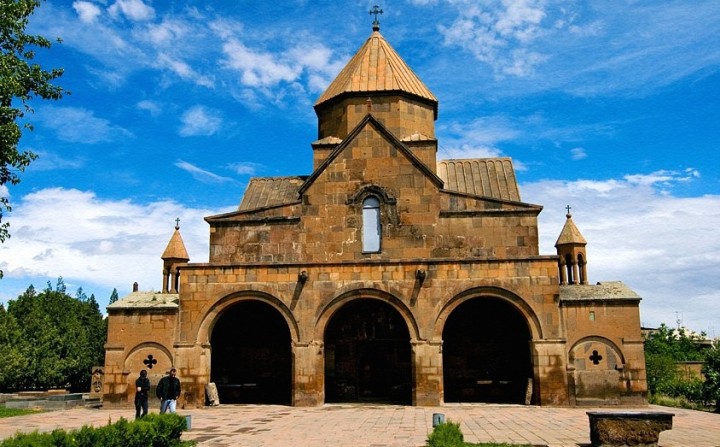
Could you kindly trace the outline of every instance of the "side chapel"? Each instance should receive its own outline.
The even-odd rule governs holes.
[[[319,138],[312,143],[313,172],[300,176],[251,178],[237,211],[205,218],[210,227],[209,263],[191,263],[177,225],[164,254],[161,292],[137,291],[108,306],[108,335],[103,392],[105,406],[132,404],[135,378],[145,368],[153,384],[173,365],[184,388],[179,405],[189,407],[206,405],[206,384],[215,383],[221,403],[269,403],[311,407],[333,402],[378,402],[433,406],[451,402],[484,402],[547,405],[633,405],[646,403],[646,374],[639,316],[640,297],[621,282],[589,283],[585,240],[569,214],[557,240],[555,254],[539,254],[538,216],[543,207],[522,201],[511,158],[436,160],[438,143],[434,134],[439,101],[380,34],[377,19],[368,39],[315,103]]]

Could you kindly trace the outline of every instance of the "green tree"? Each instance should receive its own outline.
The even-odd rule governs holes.
[[[54,289],[48,282],[48,287],[39,293],[32,286],[16,299],[9,302],[3,324],[13,330],[13,321],[24,323],[10,336],[0,337],[0,352],[15,352],[11,349],[14,345],[18,351],[15,355],[19,360],[13,363],[14,367],[7,367],[4,376],[8,379],[0,383],[0,389],[40,389],[70,386],[72,390],[83,391],[89,390],[91,367],[104,364],[104,345],[106,338],[106,323],[93,295],[88,299],[80,288],[74,298],[67,294],[63,279],[59,278]]]
[[[705,357],[705,349],[701,342],[705,340],[705,334],[698,335],[684,328],[674,329],[664,324],[645,338],[645,367],[647,372],[648,390],[651,395],[664,395],[674,397],[683,397],[692,402],[702,402],[702,384],[699,378],[690,378],[683,375],[678,367],[678,362],[691,361],[702,361]]]
[[[50,82],[62,76],[63,70],[58,68],[46,70],[34,61],[36,48],[49,49],[52,45],[51,41],[42,36],[27,34],[26,29],[30,17],[41,4],[41,0],[0,0],[0,182],[0,186],[8,184],[14,185],[20,182],[19,172],[23,171],[37,156],[31,152],[17,150],[24,129],[32,130],[32,125],[28,122],[22,122],[25,115],[32,112],[30,101],[35,98],[50,100],[60,99],[66,91]],[[12,211],[8,197],[0,196],[0,244],[10,236],[8,222],[2,222],[3,213]]]
[[[713,345],[712,349],[708,350],[705,360],[705,364],[702,371],[705,377],[704,387],[705,399],[708,401],[715,401],[716,412],[720,412],[720,341],[716,340]]]
[[[0,390],[6,388],[10,389],[15,388],[20,381],[23,370],[28,361],[25,354],[27,350],[27,344],[22,336],[22,332],[13,315],[8,313],[2,304],[0,304],[0,359]],[[6,384],[3,388],[2,384]]]
[[[705,349],[700,342],[704,340],[704,334],[698,335],[691,332],[684,328],[673,329],[663,323],[659,328],[648,336],[644,343],[648,388],[651,394],[663,394],[675,397],[684,396],[691,400],[700,400],[701,386],[698,380],[688,380],[679,372],[677,363],[684,361],[703,361],[705,356]]]
[[[109,299],[109,304],[112,304],[118,301],[119,297],[118,293],[116,288],[114,288]]]

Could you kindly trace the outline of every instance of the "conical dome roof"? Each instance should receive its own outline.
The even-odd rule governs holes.
[[[174,259],[179,260],[189,261],[189,257],[179,230],[179,226],[176,226],[173,234],[162,256],[161,255],[161,259],[166,260]]]
[[[316,108],[322,104],[343,95],[357,93],[398,92],[403,92],[434,103],[435,115],[437,115],[437,106],[438,100],[388,43],[376,28],[364,44],[315,103]]]
[[[572,244],[586,245],[588,241],[586,241],[573,221],[570,213],[566,214],[567,219],[554,247],[557,247],[561,245]]]

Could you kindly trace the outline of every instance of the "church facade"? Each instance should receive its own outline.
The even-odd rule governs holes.
[[[550,405],[617,405],[646,403],[646,376],[639,315],[640,297],[620,282],[588,284],[586,242],[568,213],[553,254],[539,254],[538,219],[542,206],[522,202],[511,158],[436,160],[438,142],[434,134],[439,102],[374,26],[372,34],[314,105],[318,120],[318,140],[312,143],[313,172],[302,176],[252,178],[236,212],[206,217],[210,228],[209,263],[191,263],[177,225],[164,254],[162,292],[137,291],[109,306],[103,394],[105,405],[129,405],[134,398],[134,381],[140,369],[147,369],[154,385],[168,368],[176,367],[183,389],[180,405],[189,407],[206,405],[206,385],[215,383],[221,403],[273,403],[312,407],[333,402],[378,402],[435,406],[450,402],[487,402]]]

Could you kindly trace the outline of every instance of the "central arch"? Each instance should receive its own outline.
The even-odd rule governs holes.
[[[286,320],[278,310],[269,304],[258,300],[242,300],[224,309],[213,327],[210,341],[212,349],[211,364],[211,382],[215,382],[221,403],[287,404],[291,403],[292,360],[290,331]]]
[[[443,367],[445,402],[525,403],[530,390],[533,374],[531,348],[531,333],[524,315],[509,301],[496,297],[483,296],[466,300],[457,306],[448,317],[443,330]]]
[[[374,402],[410,404],[412,400],[412,374],[410,337],[405,320],[395,308],[386,302],[370,298],[359,298],[346,303],[331,316],[325,331],[325,390],[327,402]]]

